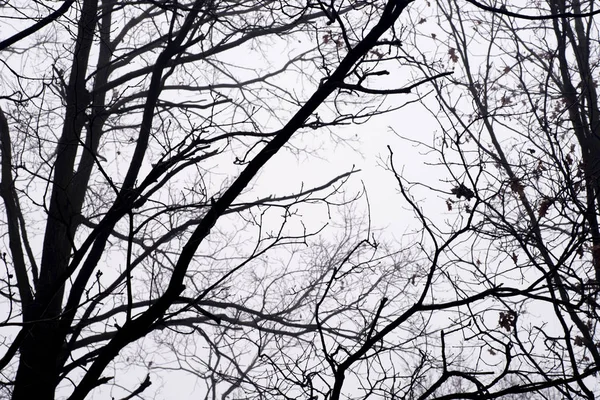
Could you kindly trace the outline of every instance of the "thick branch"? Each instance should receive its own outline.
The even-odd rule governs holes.
[[[25,316],[25,321],[27,318],[30,304],[32,300],[31,288],[27,272],[19,230],[19,215],[21,212],[16,201],[16,195],[14,191],[12,173],[12,155],[10,135],[8,123],[4,112],[0,108],[0,118],[1,166],[0,195],[4,201],[6,213],[10,249],[23,311]]]
[[[63,5],[46,17],[36,23],[30,27],[20,32],[1,42],[0,43],[0,51],[4,50],[11,45],[25,38],[38,31],[47,25],[53,22],[66,12],[74,2],[76,0],[64,0]]]

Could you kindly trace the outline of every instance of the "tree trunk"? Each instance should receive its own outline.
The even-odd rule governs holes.
[[[85,0],[82,6],[78,26],[77,38],[73,50],[73,59],[66,96],[66,110],[63,130],[58,144],[50,202],[44,240],[39,282],[36,288],[35,298],[28,310],[24,310],[24,327],[27,331],[20,347],[20,360],[12,399],[54,399],[55,391],[58,382],[59,360],[65,360],[60,355],[67,332],[60,331],[59,323],[64,295],[64,281],[71,253],[80,210],[73,203],[71,198],[74,170],[81,133],[86,121],[86,110],[91,100],[89,93],[86,88],[86,76],[97,22],[98,0]]]

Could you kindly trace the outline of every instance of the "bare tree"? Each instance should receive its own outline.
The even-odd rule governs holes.
[[[133,1],[65,0],[57,10],[39,1],[2,4],[0,18],[13,32],[0,43],[2,83],[0,196],[4,202],[2,300],[2,395],[16,399],[82,399],[95,394],[126,399],[161,396],[154,389],[173,372],[186,374],[206,398],[309,399],[376,398],[592,398],[598,391],[590,381],[600,365],[594,336],[598,194],[596,149],[598,118],[593,72],[597,61],[593,3],[514,9],[487,4],[423,3],[404,11],[412,1],[299,2]],[[384,102],[385,96],[417,92],[432,83],[440,106],[431,109],[445,131],[429,149],[447,175],[442,203],[457,219],[443,222],[415,197],[421,188],[436,189],[423,180],[414,185],[399,169],[391,146],[387,165],[404,201],[414,212],[420,228],[394,244],[359,209],[369,198],[345,193],[342,188],[356,170],[328,176],[312,186],[285,193],[276,182],[261,182],[260,175],[276,154],[310,158],[326,140],[348,141],[336,126],[363,122],[404,105]],[[470,56],[475,40],[487,55]],[[426,91],[409,99],[429,104]],[[422,34],[434,17],[436,33]],[[443,53],[426,53],[430,41]],[[321,213],[323,218],[305,218],[304,213]],[[284,174],[281,184],[296,178]]]
[[[320,227],[300,219],[301,204],[339,208],[339,187],[354,171],[324,179],[320,184],[291,193],[264,195],[251,191],[253,178],[274,155],[285,150],[302,151],[290,138],[298,132],[324,131],[343,122],[361,121],[385,111],[365,92],[359,109],[346,107],[356,101],[349,91],[375,79],[384,53],[392,60],[400,44],[392,27],[410,1],[327,3],[323,2],[111,1],[66,1],[54,11],[44,2],[13,2],[2,5],[2,23],[14,32],[2,41],[2,110],[0,118],[2,157],[1,195],[5,206],[2,290],[4,351],[1,360],[4,394],[19,399],[85,398],[94,388],[131,386],[129,380],[111,376],[109,369],[130,365],[167,370],[171,362],[203,379],[208,394],[225,397],[235,391],[261,397],[298,391],[298,382],[264,378],[265,371],[291,368],[285,357],[301,352],[319,326],[347,309],[357,311],[374,284],[353,301],[321,313],[318,323],[314,317],[314,302],[334,263],[364,252],[357,235],[363,228],[351,228],[336,246],[308,254],[300,248],[317,241]],[[136,350],[135,343],[145,337],[154,339],[155,349],[172,350],[161,366],[148,359],[153,349]],[[123,387],[126,399],[140,395],[152,384],[149,374],[137,388]],[[330,329],[349,338],[357,336],[341,324]],[[407,80],[403,93],[420,82]],[[202,343],[205,350],[193,349],[193,343]],[[295,87],[301,78],[304,89]]]
[[[455,231],[471,220],[468,238],[449,249],[446,256],[452,263],[446,273],[460,297],[481,293],[483,288],[494,292],[482,308],[471,305],[455,309],[452,341],[447,337],[441,351],[462,355],[453,360],[445,359],[438,383],[459,380],[462,390],[430,391],[434,398],[505,398],[534,390],[538,398],[597,398],[600,389],[595,378],[600,365],[598,333],[598,247],[600,124],[596,76],[600,54],[597,11],[594,2],[527,2],[499,7],[490,1],[481,7],[494,13],[466,7],[459,1],[439,1],[431,8],[422,7],[409,42],[419,46],[406,46],[406,55],[424,63],[420,71],[427,75],[441,69],[454,68],[453,76],[432,82],[435,96],[423,102],[441,127],[431,143],[397,131],[408,140],[418,140],[429,156],[428,161],[443,178],[436,182],[418,181],[409,174],[397,175],[404,189],[432,191],[445,200],[447,212],[457,218],[449,225],[435,218],[429,205],[414,205],[429,230]],[[501,297],[497,291],[513,291],[517,296]]]

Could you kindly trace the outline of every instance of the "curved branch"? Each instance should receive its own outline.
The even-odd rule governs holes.
[[[516,18],[528,20],[550,20],[564,18],[582,18],[589,17],[600,14],[600,10],[592,11],[584,13],[576,13],[568,12],[534,16],[535,15],[527,15],[514,12],[508,10],[503,6],[499,8],[487,5],[475,0],[465,0],[469,3],[483,10]]]
[[[36,23],[30,27],[0,42],[0,51],[4,50],[11,45],[25,38],[38,31],[47,25],[53,22],[61,16],[68,10],[75,0],[65,0],[63,5],[46,17]]]

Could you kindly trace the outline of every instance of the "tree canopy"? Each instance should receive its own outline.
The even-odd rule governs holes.
[[[171,398],[187,394],[196,398],[247,399],[591,399],[599,397],[600,339],[596,337],[600,272],[600,110],[597,87],[600,56],[598,10],[594,1],[524,1],[512,3],[469,0],[233,1],[221,0],[157,1],[71,0],[60,2],[18,1],[0,3],[0,135],[1,258],[0,287],[0,399]],[[337,154],[361,153],[368,145],[381,155],[379,170],[361,171],[363,165],[339,165]],[[384,125],[387,135],[371,134]]]

